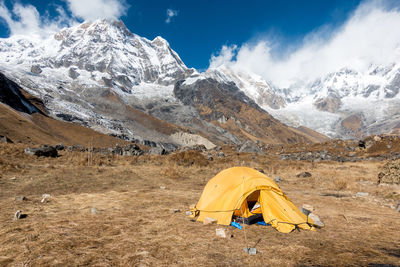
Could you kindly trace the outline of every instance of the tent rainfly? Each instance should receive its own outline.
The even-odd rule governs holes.
[[[234,215],[249,218],[257,214],[261,214],[265,222],[278,230],[279,232],[288,233],[297,228],[302,229],[314,230],[313,226],[314,222],[300,211],[281,190],[278,185],[265,175],[251,168],[245,167],[233,167],[220,172],[207,183],[197,204],[192,210],[192,217],[201,222],[208,217],[215,219],[218,224],[226,225],[230,225]]]

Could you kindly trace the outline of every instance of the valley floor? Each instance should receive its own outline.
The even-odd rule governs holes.
[[[23,144],[0,144],[0,266],[207,266],[384,266],[400,266],[400,237],[399,230],[400,214],[393,209],[399,199],[400,187],[394,186],[376,185],[378,174],[384,163],[371,161],[338,163],[330,162],[283,161],[274,156],[259,156],[225,151],[225,157],[208,161],[193,153],[193,159],[176,156],[147,156],[131,157],[94,155],[92,166],[87,166],[87,153],[62,151],[59,158],[39,158],[23,154]],[[238,165],[254,167],[262,170],[272,178],[279,176],[284,180],[278,184],[298,208],[304,203],[314,205],[316,213],[325,224],[325,228],[314,231],[295,231],[289,234],[282,234],[269,227],[254,225],[246,227],[248,246],[257,248],[258,254],[253,256],[244,253],[245,239],[243,230],[217,225],[206,225],[192,221],[184,214],[189,206],[196,203],[207,181],[221,170]],[[227,228],[234,237],[226,239],[215,236],[215,228]],[[28,217],[18,220],[13,220],[14,213],[19,210]],[[296,173],[307,171],[313,175],[308,178],[297,178]],[[369,192],[368,197],[356,197],[356,192]],[[47,202],[41,203],[43,193],[51,195]],[[26,196],[26,201],[15,201],[16,196]]]

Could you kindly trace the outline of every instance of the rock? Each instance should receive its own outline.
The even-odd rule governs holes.
[[[324,223],[322,223],[322,222],[319,217],[319,216],[313,213],[311,213],[308,215],[308,219],[309,218],[314,221],[314,224],[313,224],[316,228],[320,228],[324,227]]]
[[[224,238],[228,237],[227,236],[227,235],[225,231],[225,229],[221,228],[217,228],[216,231],[216,236]]]
[[[150,148],[149,153],[151,155],[165,155],[167,154],[165,149],[161,147],[157,146],[158,147],[154,147]]]
[[[369,193],[365,192],[357,192],[356,196],[359,197],[365,197],[369,196]]]
[[[301,207],[301,212],[306,215],[308,216],[310,214],[314,211],[314,207],[311,205],[307,204],[303,204],[302,209]]]
[[[75,79],[80,75],[77,71],[77,69],[75,68],[69,68],[68,74],[70,78]]]
[[[278,183],[284,180],[279,176],[276,176],[274,180],[277,184]]]
[[[397,212],[400,212],[400,201],[399,199],[396,209]]]
[[[213,224],[217,222],[218,221],[210,217],[206,217],[203,222],[204,226],[205,225]]]
[[[250,255],[256,255],[257,253],[257,249],[255,248],[243,248],[244,252],[249,254]]]
[[[25,201],[28,199],[24,196],[17,196],[16,198],[15,196],[15,201]]]
[[[98,214],[98,210],[96,208],[92,207],[91,209],[91,213],[94,215]]]
[[[172,213],[179,213],[182,211],[179,209],[174,209],[173,208]]]
[[[39,74],[43,71],[42,70],[39,65],[32,65],[31,68],[31,72],[35,74]]]
[[[131,144],[131,145],[124,146],[122,150],[122,155],[127,156],[136,156],[143,155],[144,153],[144,151],[140,149],[140,147],[139,146],[135,144]]]
[[[60,150],[64,150],[65,148],[64,144],[60,143],[60,144],[55,145],[55,148],[58,152]]]
[[[84,147],[81,145],[75,145],[67,147],[68,152],[69,151],[80,152],[84,152],[86,150],[85,147]]]
[[[160,186],[161,191],[162,190],[165,190],[167,188],[164,186]]]
[[[43,194],[42,197],[41,203],[49,202],[48,201],[51,196],[49,195],[51,194]]]
[[[8,137],[0,135],[0,142],[5,143],[13,143],[13,141],[8,138]]]
[[[186,213],[186,216],[190,216],[194,214],[193,213],[192,211],[186,211],[185,215]]]
[[[250,141],[246,141],[238,150],[238,152],[256,153],[260,155],[264,155],[264,153],[260,147],[256,144],[253,142],[249,140]]]
[[[398,160],[393,160],[386,163],[383,168],[381,172],[378,175],[378,184],[382,183],[391,184],[400,184],[400,159],[396,159]]]
[[[28,155],[34,155],[40,157],[38,156],[49,157],[57,157],[58,155],[58,153],[55,147],[49,146],[44,146],[46,147],[38,148],[28,148],[24,149],[24,153]]]
[[[298,178],[308,178],[312,176],[313,175],[309,172],[302,172],[298,174],[295,176]]]
[[[377,136],[373,136],[375,137],[373,138],[375,142],[377,142],[381,141],[382,138],[380,136],[376,135]]]
[[[19,210],[14,214],[14,220],[18,220],[22,218],[22,212],[23,211]]]

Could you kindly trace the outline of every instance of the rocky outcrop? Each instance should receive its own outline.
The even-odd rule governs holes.
[[[400,184],[400,159],[392,161],[391,161],[385,164],[382,170],[378,175],[378,183],[396,184]]]
[[[254,142],[249,140],[250,141],[245,142],[238,150],[238,152],[256,153],[260,155],[263,155],[264,153],[260,147],[255,143]]]
[[[24,149],[24,153],[28,155],[34,155],[38,157],[42,156],[45,157],[56,157],[58,156],[58,152],[56,148],[52,146],[43,146],[45,147],[37,148],[28,148]]]

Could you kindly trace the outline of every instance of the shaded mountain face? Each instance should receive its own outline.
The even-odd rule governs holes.
[[[93,22],[87,22],[70,28],[64,29],[45,40],[36,40],[31,37],[14,36],[10,38],[0,40],[0,71],[35,97],[41,100],[50,116],[57,119],[79,124],[103,133],[129,140],[151,141],[156,143],[183,146],[202,144],[209,148],[225,143],[240,144],[250,139],[268,142],[278,142],[311,141],[307,137],[273,119],[270,115],[238,88],[234,82],[214,79],[197,79],[203,76],[193,69],[187,68],[180,58],[170,47],[167,41],[159,37],[151,41],[130,32],[122,22],[100,20]],[[282,131],[286,133],[275,139]],[[192,80],[199,80],[192,85]]]
[[[332,137],[343,138],[360,138],[372,134],[389,133],[400,124],[400,111],[397,107],[400,103],[400,64],[394,63],[384,66],[371,64],[368,70],[362,72],[347,68],[341,69],[310,82],[298,82],[286,88],[279,88],[255,74],[237,71],[225,66],[221,66],[215,69],[209,69],[206,74],[209,77],[215,77],[226,82],[233,81],[244,92],[259,105],[276,118],[294,127],[305,126]]]

